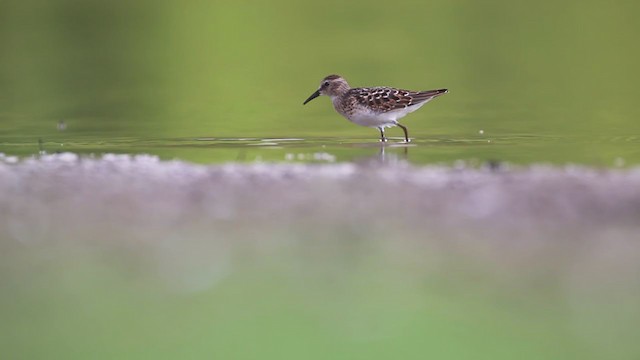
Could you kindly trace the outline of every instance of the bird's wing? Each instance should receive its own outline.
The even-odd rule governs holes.
[[[385,112],[403,108],[422,103],[447,92],[447,89],[441,89],[415,92],[413,91],[384,87],[377,87],[373,88],[359,88],[351,89],[358,103],[381,112]]]

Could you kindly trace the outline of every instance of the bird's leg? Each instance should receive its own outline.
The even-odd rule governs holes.
[[[377,128],[380,130],[381,139],[379,140],[382,142],[386,142],[387,140],[384,133],[384,128],[382,127]]]
[[[396,123],[396,125],[400,127],[404,131],[405,137],[405,141],[408,143],[410,141],[408,136],[408,132],[407,128],[399,123]]]

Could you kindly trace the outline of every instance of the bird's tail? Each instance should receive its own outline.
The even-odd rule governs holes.
[[[418,93],[421,95],[423,95],[426,97],[434,97],[439,96],[445,94],[449,92],[448,89],[437,89],[435,90],[422,91]]]
[[[448,93],[448,89],[438,89],[434,90],[422,91],[415,93],[414,98],[414,102],[416,103],[425,102],[430,100],[438,96]]]

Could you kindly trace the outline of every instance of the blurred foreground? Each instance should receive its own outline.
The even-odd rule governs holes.
[[[638,359],[640,350],[635,334],[640,321],[640,169],[602,170],[580,167],[479,168],[367,164],[289,165],[268,164],[200,166],[182,162],[163,162],[152,156],[107,155],[101,158],[83,158],[69,153],[22,160],[0,155],[0,347],[7,358],[95,358],[344,359],[432,358],[443,359]]]

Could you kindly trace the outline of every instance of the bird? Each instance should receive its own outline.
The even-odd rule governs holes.
[[[387,87],[351,88],[347,82],[342,76],[333,74],[325,77],[320,83],[319,88],[304,101],[303,105],[322,95],[329,96],[336,111],[350,121],[361,126],[376,128],[380,131],[380,141],[384,143],[388,140],[385,136],[385,128],[397,126],[403,130],[406,143],[410,141],[407,127],[397,121],[410,113],[415,111],[428,102],[441,95],[448,93],[448,89],[441,89],[422,91],[413,91]]]

